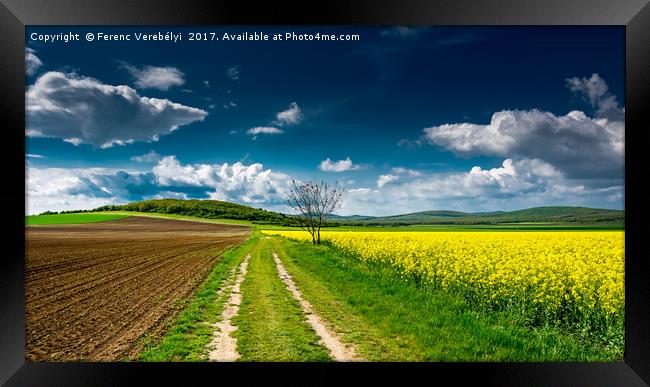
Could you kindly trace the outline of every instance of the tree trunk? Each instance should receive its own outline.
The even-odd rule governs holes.
[[[320,233],[320,229],[318,229],[317,234],[317,244],[321,244]]]

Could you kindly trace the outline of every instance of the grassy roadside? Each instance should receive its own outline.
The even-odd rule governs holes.
[[[225,252],[222,257],[216,264],[195,296],[184,305],[179,305],[183,310],[175,320],[170,324],[167,334],[160,340],[156,340],[150,337],[143,337],[144,348],[139,357],[140,361],[207,361],[207,351],[206,347],[211,340],[214,332],[213,324],[221,320],[221,313],[230,294],[225,293],[218,296],[217,291],[225,285],[232,270],[239,266],[250,249],[254,247],[259,242],[260,234],[254,231],[246,242]]]
[[[349,257],[338,254],[335,249],[327,246],[315,246],[274,237],[271,242],[297,285],[316,310],[347,341],[355,344],[360,355],[371,361],[552,361],[600,361],[621,360],[620,355],[609,352],[592,343],[588,343],[554,328],[530,329],[517,325],[517,316],[496,312],[478,312],[471,310],[461,298],[428,290],[402,280],[388,269],[373,267]]]
[[[241,286],[243,296],[238,315],[233,319],[233,324],[239,327],[234,333],[237,338],[238,350],[241,355],[240,361],[327,361],[331,358],[326,348],[318,344],[319,338],[305,321],[305,317],[300,306],[293,298],[280,279],[272,257],[270,238],[262,237],[252,250],[247,275]]]

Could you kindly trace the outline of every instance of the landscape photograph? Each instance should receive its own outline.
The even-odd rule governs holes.
[[[25,361],[38,362],[621,362],[625,351],[625,27],[295,26],[41,26],[25,28]]]

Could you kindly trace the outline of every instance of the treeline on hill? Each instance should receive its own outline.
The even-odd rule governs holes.
[[[157,199],[130,203],[123,205],[107,205],[95,209],[92,211],[127,211],[172,214],[189,216],[212,219],[230,219],[250,221],[257,224],[272,224],[284,226],[295,226],[299,224],[294,217],[279,213],[228,202],[213,200],[203,200]]]
[[[38,214],[39,216],[46,215],[68,214],[77,213],[83,213],[92,212],[96,210],[86,209],[88,210],[72,210],[54,211],[47,210]]]

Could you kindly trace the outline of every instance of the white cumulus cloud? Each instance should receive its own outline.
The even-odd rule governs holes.
[[[536,159],[545,161],[572,178],[622,178],[624,170],[624,108],[619,107],[615,97],[609,93],[607,84],[598,74],[594,74],[589,78],[571,78],[566,80],[568,88],[573,92],[579,94],[593,106],[596,111],[596,117],[589,117],[584,112],[575,110],[560,116],[536,109],[526,110],[505,110],[494,113],[489,124],[466,123],[454,123],[435,126],[423,129],[425,141],[445,148],[460,156],[471,157],[480,155]]]
[[[103,148],[131,143],[137,141],[157,141],[160,136],[169,134],[180,126],[203,120],[208,115],[206,111],[176,103],[166,99],[151,98],[142,96],[133,88],[124,85],[116,86],[105,84],[93,78],[83,77],[73,73],[47,72],[39,77],[28,89],[26,95],[27,126],[26,135],[31,136],[54,137],[63,139],[76,145],[87,144]]]
[[[284,133],[284,131],[280,129],[273,127],[255,127],[248,129],[246,133],[249,135],[253,136],[253,139],[257,138],[258,135],[262,134],[266,134],[271,135],[280,134]]]
[[[82,209],[92,209],[103,205],[122,202],[119,198],[115,197],[109,192],[95,185],[90,179],[94,174],[115,173],[115,171],[102,168],[79,169],[75,168],[38,168],[28,167],[26,174],[26,214],[37,214],[47,211],[56,211]]]
[[[622,177],[624,157],[624,121],[611,121],[605,118],[591,118],[579,111],[573,111],[563,116],[556,116],[551,113],[534,109],[527,111],[501,111],[493,114],[491,122],[486,125],[469,123],[445,124],[424,129],[424,137],[431,144],[442,146],[460,156],[471,157],[480,155],[531,158],[541,159],[551,164],[571,177]]]
[[[348,156],[346,159],[333,162],[330,158],[328,158],[322,161],[319,166],[320,170],[330,172],[341,172],[348,171],[357,170],[361,168],[359,165],[353,164],[352,160]]]
[[[402,167],[395,167],[391,169],[391,173],[387,174],[383,174],[378,177],[377,182],[377,187],[381,188],[389,184],[407,180],[422,176],[423,174],[419,171]]]
[[[175,86],[179,86],[185,84],[184,73],[178,69],[170,66],[164,67],[151,66],[149,65],[141,68],[125,63],[121,64],[135,80],[135,86],[144,89],[156,89],[165,91]]]
[[[609,93],[607,84],[596,72],[588,78],[585,77],[581,78],[575,77],[567,79],[567,87],[573,92],[581,96],[595,108],[598,116],[602,118],[607,118],[610,120],[624,120],[624,109],[619,108],[618,103],[615,96]]]
[[[392,173],[400,175],[417,176],[421,176],[422,174],[421,172],[413,169],[410,169],[402,167],[395,167],[391,169]]]
[[[148,153],[131,157],[130,160],[141,163],[151,163],[159,161],[162,157],[157,153],[152,150],[148,152]]]
[[[180,186],[184,185],[202,187],[208,189],[210,198],[219,200],[234,201],[242,203],[283,203],[286,199],[286,194],[291,179],[289,175],[272,171],[271,169],[265,169],[261,163],[246,165],[240,162],[217,164],[205,164],[183,165],[173,156],[166,156],[152,169],[160,186]]]
[[[276,123],[279,125],[294,125],[300,123],[303,119],[303,114],[300,108],[296,102],[292,102],[287,109],[276,114]]]
[[[386,174],[384,175],[380,175],[377,180],[377,185],[379,188],[383,187],[388,184],[399,181],[399,176],[390,174]]]
[[[41,67],[43,63],[35,54],[36,51],[30,48],[25,48],[25,57],[26,71],[27,75],[34,75],[40,66]]]

